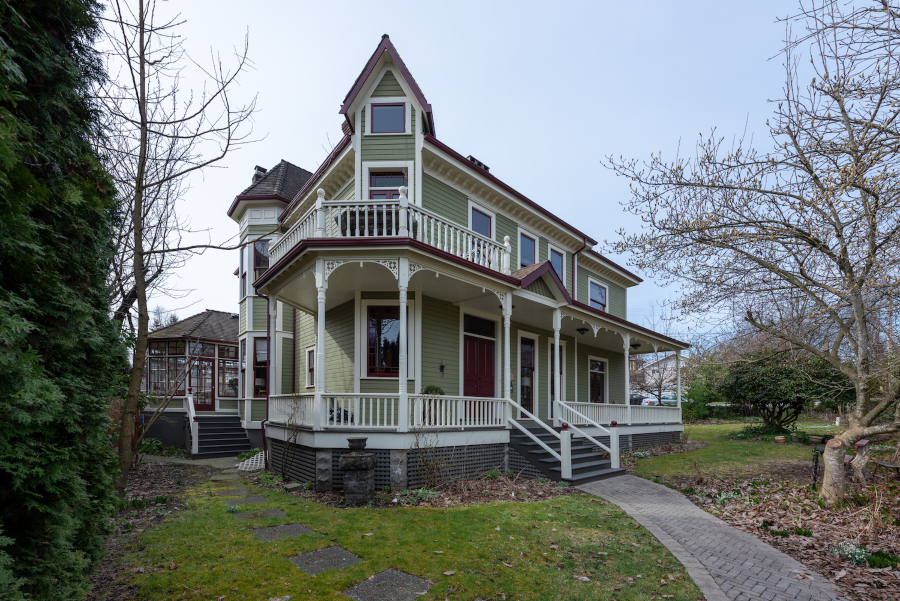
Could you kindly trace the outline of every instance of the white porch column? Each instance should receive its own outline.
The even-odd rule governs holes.
[[[553,314],[554,347],[553,368],[553,376],[554,388],[553,393],[554,397],[553,416],[554,426],[559,426],[561,423],[560,413],[561,409],[560,403],[561,397],[560,357],[560,336],[561,322],[562,316],[561,311],[558,307]]]
[[[409,231],[407,187],[401,186],[399,189],[400,198],[399,196],[399,226],[397,229],[399,237],[409,237]],[[386,224],[384,228],[388,228]]]
[[[680,413],[682,396],[681,385],[681,349],[676,350],[676,392],[677,406],[679,409],[679,415]]]
[[[407,311],[408,259],[402,256],[399,260],[399,376],[398,432],[406,432],[409,428],[409,416],[410,412],[407,388],[408,370],[408,339],[407,332],[408,328]]]
[[[268,357],[267,355],[268,367],[267,397],[274,395],[281,394],[281,383],[279,378],[277,378],[277,360],[278,356],[277,349],[277,292],[269,295],[268,300],[268,310],[267,314],[268,320],[267,326],[268,344]]]
[[[631,403],[630,399],[631,395],[630,380],[630,334],[623,334],[624,361],[625,363],[625,403],[627,407],[628,424],[631,424]]]
[[[314,368],[315,383],[314,412],[314,430],[322,430],[327,420],[326,410],[323,395],[325,391],[325,329],[327,281],[325,277],[325,264],[324,259],[318,258],[316,265],[316,279],[318,303],[317,310],[316,361]]]
[[[508,400],[512,400],[511,370],[511,347],[510,343],[511,327],[512,297],[512,293],[505,293],[503,307],[504,347],[503,353],[504,359],[502,391],[502,397]],[[508,429],[512,427],[509,422],[512,417],[512,409],[510,405],[506,404],[506,415],[505,424]]]

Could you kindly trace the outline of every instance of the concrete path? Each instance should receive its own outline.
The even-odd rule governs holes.
[[[650,531],[685,567],[708,601],[817,601],[841,599],[829,582],[797,561],[753,536],[738,530],[697,507],[682,494],[666,487],[638,477],[626,475],[579,486],[581,490],[600,497],[617,505]]]

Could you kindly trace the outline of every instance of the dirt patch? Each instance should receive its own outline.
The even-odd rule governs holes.
[[[127,572],[122,562],[122,557],[127,546],[133,543],[136,536],[160,523],[176,512],[184,510],[183,496],[186,489],[206,479],[218,470],[204,466],[164,463],[144,463],[134,470],[126,487],[126,496],[121,510],[114,519],[112,535],[107,539],[105,544],[107,556],[90,577],[92,588],[87,598],[90,601],[123,601],[137,598],[137,588],[128,584]]]
[[[697,505],[733,526],[753,535],[784,552],[825,577],[839,588],[842,595],[859,600],[900,600],[900,566],[877,568],[869,565],[866,554],[878,552],[894,555],[900,554],[900,502],[897,482],[873,478],[868,485],[848,484],[847,500],[833,509],[819,505],[817,491],[810,490],[811,474],[810,463],[785,460],[774,470],[768,470],[767,478],[747,479],[697,477],[670,481],[669,486],[680,489]]]
[[[387,508],[407,506],[442,507],[459,506],[498,501],[517,502],[530,502],[546,500],[561,496],[583,493],[571,486],[562,486],[557,482],[545,479],[533,480],[522,478],[499,476],[498,477],[455,481],[442,484],[433,489],[422,488],[397,492],[376,491],[376,497],[370,506],[378,508]],[[321,504],[338,507],[346,506],[341,492],[319,493],[309,490],[301,490],[289,493]],[[286,484],[264,472],[249,477],[255,484],[283,491]]]

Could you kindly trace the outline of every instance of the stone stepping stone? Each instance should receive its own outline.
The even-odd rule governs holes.
[[[265,503],[269,502],[268,498],[248,496],[242,498],[228,499],[224,501],[227,506],[256,504]]]
[[[363,560],[341,547],[336,545],[308,553],[298,555],[290,559],[296,566],[311,575],[315,575],[327,570],[343,568]]]
[[[215,491],[215,496],[231,496],[235,497],[240,496],[245,496],[251,494],[251,489],[247,488],[230,488],[232,489],[227,489]]]
[[[221,474],[219,475],[212,476],[210,480],[214,482],[239,480],[242,476],[238,474]]]
[[[432,585],[429,581],[394,569],[388,569],[381,572],[370,579],[365,580],[343,593],[348,596],[359,601],[415,601],[421,595],[426,594]]]
[[[282,510],[275,508],[262,510],[234,514],[234,517],[239,520],[246,520],[263,518],[268,517],[286,517],[286,514]]]
[[[313,531],[300,524],[285,524],[278,526],[254,529],[253,532],[260,541],[270,541],[290,537],[298,536],[302,535],[313,534]]]

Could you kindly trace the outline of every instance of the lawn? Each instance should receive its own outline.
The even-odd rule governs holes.
[[[734,424],[694,425],[685,427],[685,433],[690,440],[711,442],[708,446],[692,452],[658,456],[638,461],[634,474],[645,477],[677,478],[713,475],[717,477],[754,477],[785,468],[801,469],[812,464],[812,447],[808,445],[786,443],[776,444],[772,442],[751,440],[727,440],[724,435],[747,427],[746,423]],[[813,426],[823,426],[824,422],[806,421],[798,424],[798,429],[816,435],[833,433],[840,428],[828,428],[804,429]]]
[[[290,594],[292,599],[347,599],[341,592],[389,567],[419,576],[436,583],[422,600],[521,599],[584,599],[650,600],[663,597],[694,601],[701,594],[682,567],[654,537],[613,504],[580,493],[538,502],[495,502],[447,508],[338,509],[269,489],[253,486],[253,494],[264,496],[272,502],[240,508],[246,511],[280,507],[288,516],[241,522],[228,512],[222,497],[212,495],[220,486],[206,482],[187,492],[188,508],[135,538],[124,556],[130,584],[137,586],[141,598],[153,600],[172,599],[265,600]],[[292,556],[337,544],[364,559],[355,565],[309,577],[289,560]],[[300,522],[316,533],[272,542],[259,542],[250,528]],[[591,582],[578,581],[577,576],[586,576]]]

